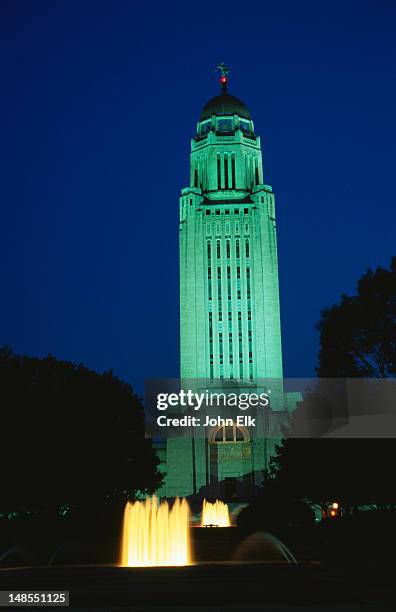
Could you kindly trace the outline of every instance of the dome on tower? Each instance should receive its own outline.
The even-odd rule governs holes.
[[[236,114],[243,118],[251,120],[251,116],[248,109],[242,101],[236,97],[231,95],[224,91],[223,93],[210,99],[202,110],[199,121],[202,121],[209,118],[213,115],[221,116],[228,115],[232,115]]]

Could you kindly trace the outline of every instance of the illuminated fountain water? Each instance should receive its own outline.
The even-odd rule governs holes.
[[[204,527],[210,526],[225,527],[230,527],[231,525],[230,517],[228,507],[229,506],[220,500],[216,500],[214,503],[208,502],[205,498],[203,502],[202,513],[202,520],[201,525]]]
[[[120,565],[125,566],[183,566],[191,563],[191,554],[189,524],[189,507],[185,499],[176,499],[171,509],[166,501],[159,504],[155,496],[142,502],[127,503],[124,514],[120,561]]]
[[[297,560],[286,545],[280,539],[273,535],[265,532],[256,532],[245,539],[239,546],[233,558],[234,561],[239,563],[263,561],[272,562],[285,562],[289,564],[298,564]]]

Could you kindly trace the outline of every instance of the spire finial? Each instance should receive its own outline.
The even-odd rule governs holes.
[[[226,63],[222,62],[217,66],[216,71],[220,72],[220,82],[222,89],[223,93],[227,93],[227,89],[229,69],[225,64]]]

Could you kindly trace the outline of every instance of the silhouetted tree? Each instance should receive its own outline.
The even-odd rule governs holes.
[[[158,460],[149,440],[145,438],[144,417],[142,405],[130,386],[108,371],[101,375],[81,365],[56,360],[52,355],[44,359],[16,356],[6,347],[0,350],[1,439],[0,446],[0,511],[31,510],[58,507],[64,504],[77,505],[100,502],[112,497],[121,498],[132,496],[138,491],[153,491],[161,480],[157,470]]]
[[[389,468],[392,464],[396,446],[394,438],[380,438],[342,439],[321,437],[331,429],[334,416],[343,417],[347,406],[345,388],[342,378],[396,377],[396,257],[392,257],[390,269],[378,268],[373,272],[369,270],[358,282],[356,295],[351,297],[343,295],[339,304],[323,311],[318,327],[320,334],[320,348],[318,369],[319,378],[316,392],[308,393],[292,418],[289,431],[270,467],[268,478],[274,480],[281,489],[293,497],[304,498],[323,507],[331,500],[340,501],[343,506],[350,507],[365,504],[396,505],[396,494],[390,480],[387,476]],[[331,378],[340,379],[336,381],[325,380]]]
[[[281,486],[276,480],[267,478],[262,489],[262,495],[258,498],[254,500],[238,514],[237,521],[237,525],[248,531],[265,530],[277,534],[289,527],[309,527],[315,522],[315,515],[309,504],[298,495]]]
[[[319,361],[317,369],[318,376],[326,378],[339,377],[382,377],[396,377],[396,257],[392,257],[390,269],[378,267],[374,272],[370,270],[358,281],[356,295],[352,296],[342,295],[340,303],[322,311],[320,321],[317,326],[320,333],[320,342]]]
[[[344,508],[352,508],[359,505],[372,504],[387,506],[396,504],[396,492],[389,479],[385,477],[395,455],[395,440],[382,438],[378,439],[322,438],[318,437],[308,438],[293,437],[293,419],[298,420],[304,409],[303,402],[292,419],[289,435],[277,449],[277,454],[271,461],[264,488],[272,484],[290,498],[306,500],[325,509],[330,501],[338,500]]]

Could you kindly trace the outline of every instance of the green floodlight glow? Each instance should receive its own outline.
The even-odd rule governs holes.
[[[229,68],[223,62],[217,67],[223,92],[206,103],[197,126],[197,135],[191,139],[190,184],[181,191],[179,244],[180,262],[180,327],[181,379],[206,379],[226,384],[253,385],[257,379],[282,379],[282,360],[277,247],[274,192],[264,180],[260,137],[256,135],[249,111],[242,101],[227,92]],[[213,481],[228,480],[229,493],[233,487],[232,478],[242,478],[251,473],[260,474],[266,467],[275,447],[275,441],[255,440],[252,434],[235,430],[229,442],[226,434],[212,438],[209,444],[202,439],[168,439],[162,454],[163,470],[166,474],[165,485],[157,494],[171,496],[187,496],[202,490]],[[278,393],[280,410],[284,409],[283,390]],[[218,439],[216,460],[212,462],[211,453]]]

